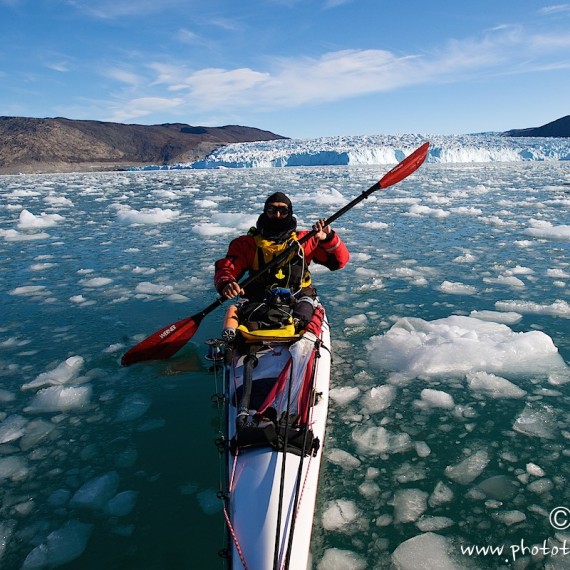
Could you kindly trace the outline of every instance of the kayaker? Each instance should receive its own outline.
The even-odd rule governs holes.
[[[226,256],[215,263],[214,285],[221,296],[229,300],[241,294],[248,302],[240,306],[240,320],[249,322],[248,328],[267,328],[282,314],[285,307],[290,307],[297,329],[303,328],[312,316],[318,293],[312,284],[309,263],[314,262],[325,266],[331,270],[336,270],[345,266],[349,259],[348,249],[333,229],[325,225],[325,219],[320,219],[313,227],[316,235],[292,251],[285,262],[267,272],[251,283],[244,291],[238,282],[246,272],[255,272],[305,235],[307,230],[297,231],[297,221],[293,214],[292,202],[283,192],[276,192],[266,199],[263,212],[259,217],[255,226],[245,235],[239,236],[230,243]]]

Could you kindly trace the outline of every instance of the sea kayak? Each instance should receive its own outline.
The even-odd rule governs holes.
[[[225,439],[224,443],[227,471],[224,499],[224,514],[227,521],[229,546],[227,550],[231,568],[255,570],[288,569],[303,570],[310,567],[310,544],[327,415],[331,360],[329,327],[323,307],[319,305],[310,323],[301,334],[291,335],[286,331],[249,331],[239,326],[235,339],[225,343],[224,365]],[[232,318],[230,306],[225,322]]]

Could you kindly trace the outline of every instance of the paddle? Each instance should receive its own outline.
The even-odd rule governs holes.
[[[127,351],[121,359],[121,365],[127,366],[141,361],[167,359],[180,350],[194,335],[204,317],[226,301],[224,297],[218,297],[215,301],[201,311],[190,317],[180,320],[157,331]],[[428,154],[429,142],[425,142],[417,149],[386,174],[377,182],[325,221],[324,226],[329,225],[370,195],[380,189],[384,189],[401,181],[418,169],[425,160]],[[317,231],[312,230],[270,262],[261,270],[252,274],[239,284],[243,289],[265,273],[280,264],[287,259],[293,249],[304,243],[316,235]]]

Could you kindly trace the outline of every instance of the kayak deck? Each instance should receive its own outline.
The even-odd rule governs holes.
[[[331,358],[329,326],[322,310],[322,321],[314,332],[307,332],[296,342],[261,341],[252,349],[250,345],[231,348],[226,357],[224,372],[226,399],[227,457],[227,495],[225,511],[231,542],[231,569],[264,570],[276,568],[306,569],[310,563],[310,543],[327,416]],[[245,364],[252,353],[256,365]]]

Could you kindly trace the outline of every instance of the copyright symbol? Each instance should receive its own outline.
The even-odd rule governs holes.
[[[570,508],[560,506],[553,509],[550,513],[549,517],[550,523],[553,528],[557,530],[565,530],[570,528]]]

